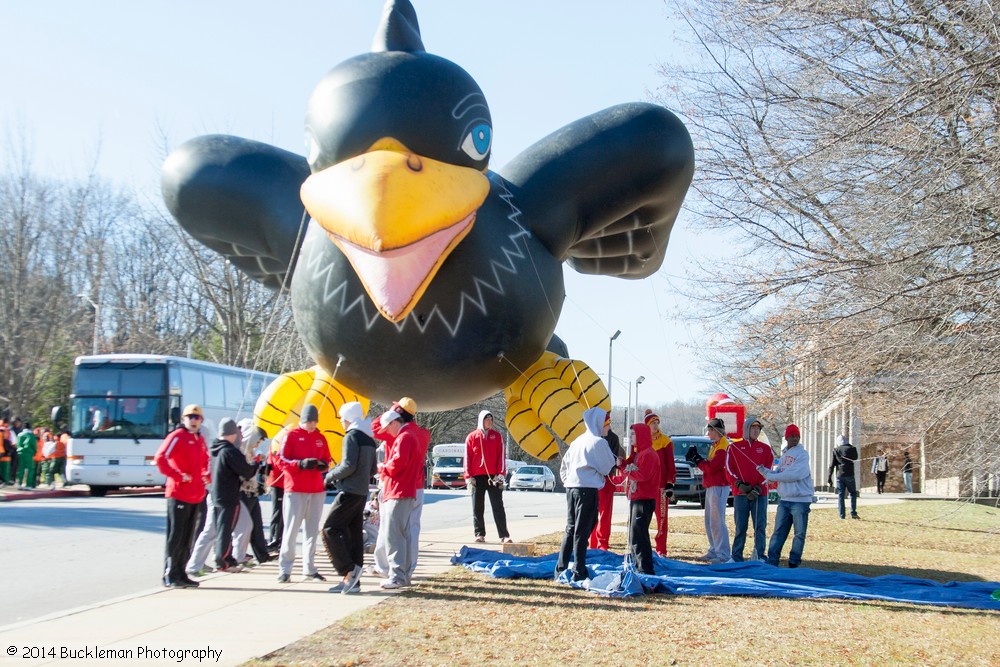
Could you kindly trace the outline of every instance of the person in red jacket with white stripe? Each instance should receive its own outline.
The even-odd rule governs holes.
[[[269,540],[267,544],[269,554],[280,552],[284,527],[283,514],[284,482],[284,475],[280,465],[280,448],[288,431],[283,429],[272,440],[266,461],[267,474],[265,481],[266,486],[270,488],[272,500],[272,512],[269,527]]]
[[[754,532],[754,546],[750,560],[766,560],[767,494],[764,477],[757,470],[758,465],[771,469],[774,458],[771,447],[758,439],[762,429],[762,423],[754,416],[748,416],[745,421],[743,433],[747,436],[731,442],[726,455],[726,472],[734,498],[734,510],[735,530],[732,543],[732,557],[735,562],[744,562],[743,554],[749,520],[752,520]]]
[[[660,418],[652,410],[647,409],[644,414],[644,423],[650,428],[652,440],[652,447],[660,462],[660,477],[661,491],[656,500],[657,531],[655,537],[655,543],[656,553],[661,556],[666,556],[667,552],[666,546],[668,533],[669,517],[668,519],[670,501],[673,497],[673,487],[676,480],[676,466],[673,442],[666,434],[662,433]]]
[[[657,454],[652,448],[651,429],[645,424],[632,424],[634,446],[631,454],[625,463],[624,471],[626,476],[626,494],[630,501],[630,515],[628,533],[629,547],[639,571],[645,574],[654,574],[652,546],[650,541],[649,528],[661,490],[661,463]]]
[[[316,569],[315,556],[325,498],[324,474],[332,460],[325,436],[317,430],[319,417],[317,407],[308,403],[302,410],[299,426],[289,431],[280,449],[279,465],[282,470],[285,493],[283,501],[284,529],[279,557],[279,574],[278,581],[284,583],[289,581],[296,554],[296,537],[301,525],[305,533],[304,550],[302,562],[304,579],[326,580]]]
[[[464,476],[467,482],[472,500],[475,542],[485,542],[484,496],[488,493],[495,523],[501,543],[511,542],[508,531],[502,493],[505,482],[506,460],[502,435],[493,428],[494,416],[487,410],[482,410],[479,415],[477,429],[469,433],[465,441]]]
[[[172,432],[166,437],[154,456],[154,462],[160,472],[166,476],[167,522],[166,557],[163,581],[165,586],[175,588],[197,588],[199,584],[188,577],[185,571],[185,566],[189,558],[199,520],[199,509],[206,495],[206,485],[209,479],[209,458],[207,446],[203,436],[199,432],[203,419],[202,410],[198,405],[191,404],[185,407],[182,413],[182,426]]]
[[[410,585],[417,561],[419,546],[419,524],[425,473],[424,468],[431,433],[415,424],[416,404],[411,398],[403,397],[381,416],[375,437],[386,442],[386,456],[380,471],[383,488],[380,510],[380,531],[384,530],[384,539],[388,562],[387,578],[380,583],[382,589],[393,589]]]

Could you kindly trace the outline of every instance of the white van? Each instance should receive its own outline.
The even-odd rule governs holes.
[[[432,455],[433,465],[431,479],[431,488],[440,489],[466,489],[466,481],[464,477],[464,461],[466,447],[464,443],[449,443],[436,445],[432,449]]]

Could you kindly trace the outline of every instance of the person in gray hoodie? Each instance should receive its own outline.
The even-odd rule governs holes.
[[[359,593],[364,561],[364,545],[363,512],[368,498],[370,480],[377,471],[376,448],[371,421],[366,419],[363,407],[357,402],[349,402],[340,407],[340,418],[345,431],[341,461],[327,473],[325,480],[327,488],[337,487],[340,491],[332,504],[321,531],[324,543],[333,567],[344,579],[328,591],[345,594]]]
[[[598,491],[605,485],[605,478],[616,464],[616,460],[604,436],[611,425],[605,425],[606,410],[600,408],[589,408],[582,414],[586,432],[574,439],[563,455],[560,471],[560,476],[566,489],[567,509],[567,523],[556,568],[556,577],[568,568],[572,555],[574,580],[583,580],[590,577],[586,567],[586,555],[589,537],[597,521],[598,509]]]
[[[814,491],[808,453],[800,443],[800,431],[796,425],[790,423],[785,432],[785,439],[788,446],[777,462],[777,471],[761,465],[756,468],[767,481],[779,481],[777,492],[781,499],[777,509],[773,533],[768,547],[767,562],[774,566],[778,565],[782,549],[790,530],[794,525],[794,536],[788,559],[788,566],[793,569],[800,565],[806,537],[809,513]]]
[[[240,489],[243,481],[253,478],[257,472],[257,466],[248,462],[242,452],[235,444],[240,434],[236,422],[228,417],[219,421],[219,437],[211,444],[212,476],[211,501],[215,508],[216,532],[215,556],[217,570],[222,571],[241,571],[243,566],[234,558],[232,551],[232,536],[239,517],[240,507]]]

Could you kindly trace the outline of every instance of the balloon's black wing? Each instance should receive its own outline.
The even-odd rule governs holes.
[[[693,146],[686,128],[674,114],[656,105],[637,103],[616,106],[575,121],[531,146],[499,172],[511,184],[517,203],[525,209],[531,230],[559,260],[567,260],[578,272],[641,279],[654,273],[662,263],[671,230],[693,176],[694,163]]]
[[[209,135],[186,142],[171,153],[165,162],[162,174],[162,191],[167,208],[184,229],[201,243],[230,259],[233,264],[255,279],[271,287],[279,287],[291,272],[307,219],[299,194],[301,184],[310,174],[305,158],[263,143],[231,136]]]

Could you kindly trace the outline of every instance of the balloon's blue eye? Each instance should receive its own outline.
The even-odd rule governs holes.
[[[319,156],[320,149],[319,145],[311,131],[307,130],[305,140],[307,151],[307,162],[311,167]]]
[[[472,128],[472,129],[463,141],[461,147],[464,152],[475,160],[483,160],[488,154],[491,146],[492,132],[490,126],[485,124],[481,124]]]

